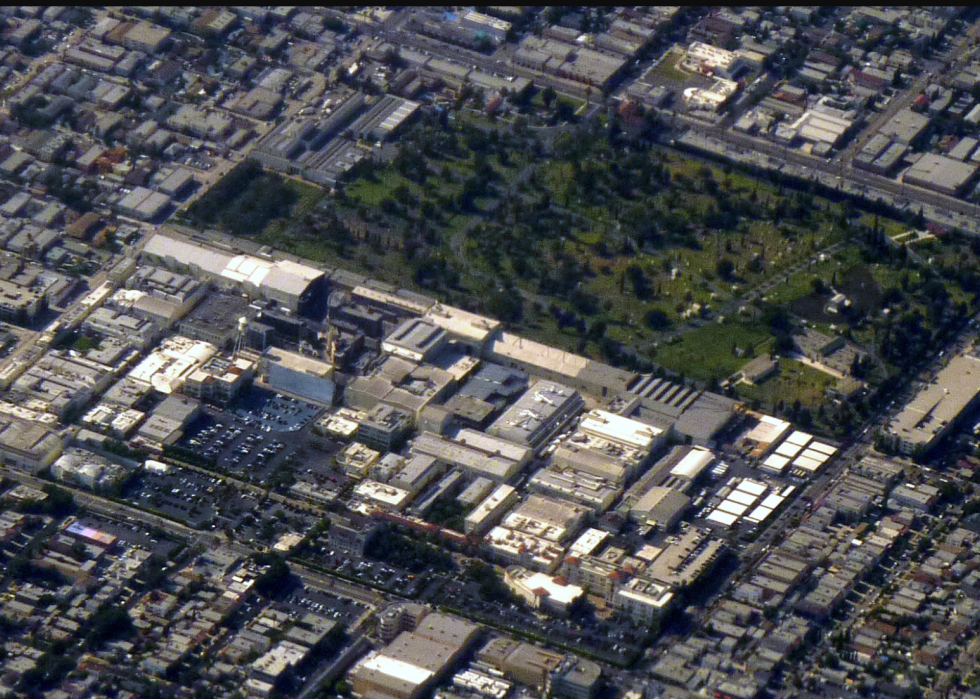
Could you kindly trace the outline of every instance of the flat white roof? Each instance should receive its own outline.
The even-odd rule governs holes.
[[[786,438],[785,443],[793,444],[797,444],[801,446],[804,446],[813,439],[813,436],[805,432],[796,430]]]
[[[740,504],[731,500],[725,500],[718,506],[717,510],[731,514],[737,517],[743,515],[749,508],[749,506],[744,504]]]
[[[602,437],[610,441],[620,442],[641,450],[649,449],[657,438],[662,434],[663,430],[645,423],[602,410],[593,410],[583,416],[578,429],[583,432]]]
[[[693,480],[714,460],[715,456],[710,450],[696,447],[687,454],[671,469],[670,474]]]
[[[467,522],[471,522],[477,524],[484,520],[493,513],[516,491],[514,487],[504,484],[499,486],[488,496],[465,518]]]
[[[731,527],[738,519],[738,517],[733,515],[722,512],[716,509],[705,518],[711,521],[719,523],[727,527]]]
[[[760,506],[759,506],[748,515],[745,519],[750,522],[755,523],[761,523],[774,513],[772,509]]]
[[[756,426],[744,436],[751,441],[761,443],[773,443],[791,427],[791,423],[771,416],[763,415]]]
[[[442,328],[452,334],[471,339],[482,343],[501,326],[500,321],[443,304],[437,303],[425,314],[424,319]]]
[[[829,455],[808,448],[797,458],[806,458],[811,459],[818,462],[822,464],[826,462],[830,457]]]
[[[802,445],[791,443],[786,440],[775,449],[775,453],[783,456],[791,458],[797,455],[803,449]]]
[[[827,444],[820,442],[814,442],[808,445],[808,450],[812,450],[831,456],[837,452],[837,448]]]
[[[405,503],[411,496],[410,492],[386,484],[370,480],[366,480],[359,484],[355,489],[355,494],[364,497],[381,502],[394,507],[398,507]]]
[[[781,472],[789,464],[790,460],[789,458],[775,454],[772,454],[763,462],[761,467]]]
[[[382,654],[377,654],[364,660],[361,665],[364,669],[378,672],[419,686],[433,676],[433,672],[398,659],[389,657]]]
[[[771,494],[760,503],[760,506],[768,508],[775,509],[782,503],[785,497],[781,495]]]
[[[737,486],[737,490],[741,490],[751,494],[761,496],[769,488],[763,483],[757,482],[750,479],[745,479]]]
[[[539,572],[537,572],[523,580],[523,584],[530,590],[534,591],[539,590],[544,590],[549,598],[556,601],[561,604],[565,605],[569,604],[582,595],[584,591],[581,587],[570,584],[561,585],[553,577]]]
[[[747,493],[743,491],[736,490],[729,495],[727,499],[729,501],[748,506],[752,505],[758,500],[758,496]]]
[[[610,536],[609,532],[593,528],[589,528],[570,546],[569,551],[569,555],[583,556],[591,554],[602,542]]]
[[[800,456],[793,462],[793,466],[799,468],[809,471],[817,471],[822,464],[822,462],[816,460],[805,456]]]

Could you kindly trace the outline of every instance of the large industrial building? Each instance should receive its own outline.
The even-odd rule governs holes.
[[[886,427],[883,438],[905,455],[930,450],[947,434],[962,413],[975,404],[980,393],[980,359],[972,354],[965,354],[955,358],[926,386],[916,396]]]
[[[33,473],[37,473],[51,465],[62,453],[64,444],[58,435],[41,424],[24,421],[4,415],[0,415],[0,458],[4,463]]]
[[[553,463],[560,467],[571,468],[621,485],[632,480],[653,452],[659,449],[665,441],[666,433],[660,428],[602,410],[593,410],[582,417],[576,431],[554,451]]]
[[[472,475],[481,476],[500,483],[506,482],[523,469],[531,459],[532,453],[530,449],[474,430],[464,429],[454,439],[429,432],[423,432],[410,443],[410,453],[433,456],[451,467],[457,467]]]
[[[737,401],[718,394],[700,391],[656,377],[631,375],[628,385],[621,394],[622,398],[610,405],[610,411],[667,430],[672,438],[686,443],[712,447],[716,436],[731,422],[736,413]]]
[[[292,312],[300,315],[319,316],[326,312],[327,281],[323,271],[309,266],[286,260],[273,260],[225,250],[195,242],[175,234],[156,233],[146,244],[143,250],[143,258],[177,271],[189,271],[203,275],[221,286],[240,289],[251,296],[274,301]]]
[[[319,359],[274,347],[269,349],[263,354],[259,364],[259,370],[263,382],[272,389],[329,407],[333,401],[336,386],[332,379],[334,370],[333,366]]]
[[[415,631],[401,633],[387,646],[379,651],[372,651],[355,665],[349,675],[354,695],[360,699],[379,697],[394,699],[417,699],[451,669],[477,638],[479,630],[477,625],[444,614],[432,613],[422,619]]]
[[[939,192],[951,196],[961,196],[975,180],[978,170],[977,164],[967,163],[945,156],[925,152],[902,176],[903,182]]]
[[[516,403],[507,410],[487,429],[488,433],[537,450],[544,446],[549,439],[566,425],[584,405],[584,401],[577,391],[557,383],[546,381],[539,381],[533,385]]]

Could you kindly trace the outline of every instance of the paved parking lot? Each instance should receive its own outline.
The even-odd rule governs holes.
[[[253,390],[249,396],[228,410],[207,407],[202,416],[189,426],[178,445],[213,460],[217,469],[256,483],[262,483],[287,460],[296,463],[302,462],[311,474],[320,463],[330,466],[330,453],[320,459],[304,450],[301,456],[294,453],[307,441],[309,432],[306,428],[322,409],[318,406],[260,390]],[[325,478],[330,474],[322,473]]]
[[[137,521],[132,518],[113,519],[108,517],[94,514],[85,514],[76,519],[81,525],[94,528],[116,536],[122,546],[137,546],[166,557],[179,544],[164,538],[159,538],[153,530],[145,523]]]
[[[326,592],[312,589],[304,589],[296,592],[285,601],[285,606],[291,610],[302,611],[311,611],[322,615],[344,626],[350,626],[367,610],[367,606],[363,603],[339,598]]]
[[[208,528],[219,512],[217,501],[220,496],[219,478],[212,476],[207,476],[194,471],[173,467],[166,473],[145,472],[139,475],[123,496],[140,506],[153,509],[172,519],[185,522],[189,526],[201,529]]]
[[[253,388],[248,395],[243,397],[230,411],[241,419],[246,426],[255,427],[264,432],[296,432],[308,425],[324,408],[295,398],[283,396],[265,390]]]
[[[417,585],[421,582],[420,577],[386,563],[371,560],[361,556],[353,555],[346,551],[328,551],[317,559],[318,563],[348,576],[377,587],[406,596],[411,596],[415,593]]]

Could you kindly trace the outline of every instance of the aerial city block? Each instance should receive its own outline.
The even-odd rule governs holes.
[[[72,699],[980,699],[980,8],[969,6],[336,7],[9,6],[0,17],[0,698]]]

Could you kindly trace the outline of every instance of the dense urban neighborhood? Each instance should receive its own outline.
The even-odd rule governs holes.
[[[258,7],[0,7],[0,696],[34,699],[660,699],[980,699],[980,10],[973,7]]]

